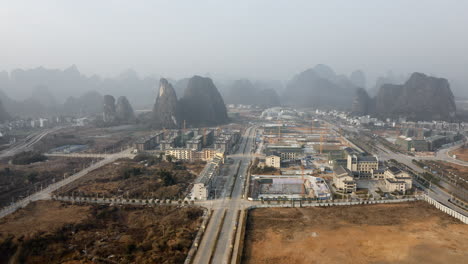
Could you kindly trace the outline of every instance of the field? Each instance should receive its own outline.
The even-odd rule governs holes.
[[[468,162],[468,147],[463,148],[463,147],[450,152],[449,154],[452,156],[452,155],[456,155],[456,158],[460,160]]]
[[[254,209],[250,212],[247,223],[243,263],[250,264],[325,263],[468,263],[468,226],[441,212],[425,202],[414,202],[412,203],[385,205],[366,205],[349,207],[285,208]]]
[[[151,133],[151,131],[144,131],[140,130],[136,127],[130,126],[121,126],[117,127],[105,128],[83,127],[73,127],[62,129],[57,132],[48,135],[35,145],[34,149],[41,152],[47,152],[51,149],[66,145],[87,145],[88,149],[84,152],[95,153],[107,153],[118,152],[123,148],[127,148],[130,143],[135,139],[141,136]]]
[[[40,201],[32,203],[26,207],[0,220],[0,263],[149,263],[183,263],[194,238],[201,221],[202,210],[197,208],[177,208],[173,206],[149,207],[117,207],[82,205],[75,205],[54,201]]]
[[[143,198],[156,198],[160,199],[169,198],[184,198],[189,190],[189,186],[197,176],[196,173],[200,171],[204,165],[199,163],[192,164],[188,163],[172,163],[154,160],[154,164],[149,164],[145,161],[138,162],[134,160],[126,159],[122,159],[100,168],[90,173],[76,181],[58,190],[56,194],[88,196],[95,197],[96,195],[108,197]]]
[[[72,158],[50,157],[47,161],[41,162],[37,162],[27,165],[16,165],[12,164],[7,160],[0,161],[0,207],[7,205],[13,201],[31,194],[37,190],[61,179],[65,176],[69,176],[89,165],[92,161],[92,159],[84,158]]]

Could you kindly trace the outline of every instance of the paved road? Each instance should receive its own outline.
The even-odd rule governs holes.
[[[115,161],[118,159],[128,157],[132,149],[128,149],[119,153],[111,154],[107,155],[104,159],[73,175],[60,181],[50,185],[44,189],[29,196],[5,208],[0,211],[0,218],[12,213],[18,209],[25,206],[33,201],[39,200],[50,199],[51,193],[64,186],[82,177],[92,171]]]
[[[222,199],[206,203],[214,210],[212,217],[201,242],[193,263],[198,264],[204,264],[209,263],[211,255],[213,254],[211,263],[229,263],[228,258],[236,221],[237,212],[245,207],[248,202],[242,200],[243,188],[243,177],[246,177],[248,166],[252,156],[247,154],[251,153],[255,132],[255,127],[249,127],[244,134],[238,152],[228,157],[234,159],[235,163],[241,162],[239,174],[235,176],[237,166],[233,166],[229,174],[231,181],[237,177],[233,189],[231,198],[225,197]],[[220,227],[221,229],[218,241],[216,240],[216,236]],[[226,214],[223,223],[220,222],[225,210]],[[224,188],[228,188],[232,182],[228,181]],[[216,249],[213,253],[212,251],[215,242],[217,242]],[[230,190],[225,193],[229,194]]]
[[[44,155],[54,157],[60,157],[79,158],[103,158],[110,157],[115,154],[105,154],[87,153],[49,153]],[[127,152],[127,154],[123,155],[122,158],[125,157],[134,157],[135,155],[130,152]]]
[[[29,150],[35,144],[50,133],[56,132],[65,127],[57,127],[49,129],[40,131],[33,133],[21,141],[16,143],[8,149],[4,150],[0,153],[0,159],[15,155],[21,152]]]
[[[463,161],[458,159],[454,159],[453,157],[449,155],[449,152],[463,146],[463,143],[462,143],[443,149],[439,150],[436,154],[436,157],[432,158],[433,159],[441,160],[457,164],[463,166],[468,166],[468,162]],[[425,159],[424,157],[421,159]]]

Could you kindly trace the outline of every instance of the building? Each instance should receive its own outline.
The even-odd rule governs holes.
[[[281,166],[281,157],[274,155],[270,155],[265,158],[265,165],[269,167],[273,167],[279,169]]]
[[[253,180],[252,197],[248,199],[276,199],[280,198],[285,199],[293,199],[314,198],[322,200],[331,199],[331,193],[329,188],[325,181],[321,178],[308,175],[304,176],[294,175],[252,175]]]
[[[269,144],[265,147],[265,151],[266,155],[273,155],[280,156],[282,160],[294,160],[299,158],[303,155],[303,151],[302,147],[298,144],[279,145],[273,144]]]
[[[203,136],[201,135],[197,135],[199,136],[196,136],[190,140],[186,141],[186,148],[191,149],[193,149],[199,151],[202,149],[202,144]]]
[[[426,139],[429,145],[430,150],[434,151],[435,150],[439,149],[443,145],[448,143],[447,137],[445,136],[440,135],[436,135]]]
[[[404,182],[404,187],[403,192],[412,188],[412,179],[410,175],[406,172],[402,171],[399,169],[395,167],[389,167],[386,171],[385,169],[384,176],[385,180],[391,180],[400,181]],[[389,191],[391,191],[396,190],[393,188],[397,188],[399,190],[403,189],[399,186],[396,186],[397,183],[394,183],[395,185],[391,187]]]
[[[137,140],[134,144],[134,148],[139,152],[144,151],[155,149],[160,142],[164,139],[164,132],[160,132],[146,137],[143,137]]]
[[[220,150],[210,148],[206,148],[199,151],[193,149],[183,148],[171,148],[165,150],[165,155],[167,156],[171,156],[177,160],[192,161],[202,160],[203,161],[209,161],[216,157],[215,156],[220,154],[224,156],[224,152]]]
[[[396,139],[395,144],[401,149],[407,151],[425,152],[430,150],[430,147],[428,141],[423,139],[415,139],[403,136],[401,136]]]
[[[385,186],[388,192],[392,192],[396,191],[404,193],[406,190],[405,185],[405,181],[401,180],[399,180],[392,178],[388,178],[390,179],[385,179]]]
[[[353,154],[347,156],[347,169],[353,172],[355,172],[359,174],[359,176],[372,175],[372,171],[375,170],[379,169],[379,162],[377,158],[378,157],[370,156],[366,156]]]
[[[334,170],[333,184],[334,184],[336,189],[343,192],[344,193],[351,193],[356,192],[357,185],[350,171],[345,168],[342,166],[336,166]]]
[[[185,148],[175,148],[173,149],[169,149],[165,150],[165,154],[166,156],[170,156],[178,160],[192,161],[194,157],[194,150]]]
[[[219,153],[209,162],[208,162],[199,176],[196,180],[192,188],[191,195],[191,200],[208,200],[209,196],[212,186],[212,180],[215,176],[219,174],[220,168],[224,161],[224,154]]]
[[[427,141],[423,139],[414,139],[410,141],[410,149],[411,151],[422,152],[426,152],[430,150],[429,144],[428,141]]]

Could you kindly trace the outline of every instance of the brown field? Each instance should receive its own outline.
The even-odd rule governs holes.
[[[462,148],[464,147],[462,147],[450,152],[449,155],[456,155],[456,158],[460,160],[468,162],[468,147]]]
[[[146,131],[138,130],[138,128],[130,126],[123,126],[119,127],[102,128],[88,127],[73,127],[62,129],[57,132],[48,135],[39,142],[34,145],[34,149],[41,152],[47,152],[54,148],[66,145],[87,145],[88,149],[84,152],[93,153],[105,153],[118,152],[123,148],[127,148],[132,141],[137,138],[151,133],[153,131]]]
[[[180,163],[180,164],[156,161],[154,164],[147,166],[134,160],[126,159],[122,159],[91,172],[74,182],[58,190],[56,194],[67,195],[93,196],[141,198],[156,198],[160,199],[169,198],[184,198],[188,191],[190,185],[197,176],[193,173],[201,170],[204,165],[200,164]],[[165,182],[159,174],[162,170],[170,173],[172,180]]]
[[[194,238],[201,220],[202,210],[198,208],[177,208],[173,206],[149,207],[114,207],[91,205],[74,205],[56,201],[38,201],[0,220],[0,263],[171,263],[183,263]]]
[[[247,223],[243,263],[254,264],[325,263],[468,263],[468,226],[453,218],[441,212],[425,202],[415,202],[411,203],[386,205],[366,205],[349,207],[285,208],[256,209],[250,212]]]

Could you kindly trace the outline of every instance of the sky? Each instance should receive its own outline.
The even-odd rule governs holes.
[[[85,74],[97,74],[108,77],[114,76],[131,67],[141,75],[168,76],[178,78],[199,74],[225,78],[239,78],[287,80],[296,74],[319,63],[327,64],[337,72],[347,74],[356,69],[364,70],[370,80],[391,70],[397,73],[409,73],[417,71],[468,83],[468,1],[458,0],[415,0],[303,1],[261,0],[211,1],[203,0],[179,1],[59,0],[24,1],[20,0],[0,0],[0,69],[9,71],[16,68],[34,68],[39,66],[62,69],[74,64]]]

